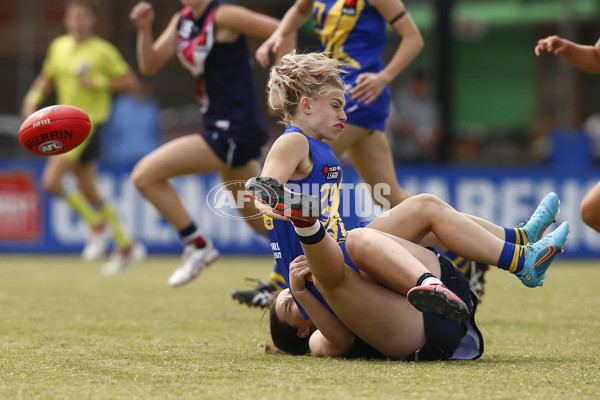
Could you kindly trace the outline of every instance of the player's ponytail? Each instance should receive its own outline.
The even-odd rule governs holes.
[[[268,85],[268,100],[272,109],[281,112],[283,124],[287,125],[295,114],[302,97],[314,98],[325,94],[332,89],[339,89],[344,90],[344,85],[341,75],[346,64],[338,60],[329,58],[321,53],[297,54],[293,51],[282,57],[279,63],[271,69]]]

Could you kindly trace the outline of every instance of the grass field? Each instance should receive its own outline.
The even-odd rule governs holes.
[[[543,288],[529,289],[507,273],[496,270],[489,272],[485,296],[477,317],[486,345],[484,356],[478,361],[408,363],[404,362],[329,359],[264,355],[263,349],[268,340],[267,318],[260,327],[261,310],[241,306],[230,299],[230,290],[245,287],[244,276],[266,278],[272,264],[269,258],[223,258],[190,285],[175,289],[167,287],[166,280],[179,261],[173,257],[156,257],[145,261],[124,275],[104,277],[99,274],[100,263],[83,263],[76,257],[0,256],[0,399],[349,399],[600,399],[600,383],[600,262],[556,262]]]

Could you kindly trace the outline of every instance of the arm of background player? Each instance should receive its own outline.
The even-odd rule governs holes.
[[[141,85],[136,75],[130,70],[124,74],[118,77],[114,78],[109,81],[109,88],[113,93],[124,92],[129,91],[134,92],[140,89]]]
[[[591,73],[600,73],[600,39],[596,42],[594,46],[585,45],[581,45],[553,35],[549,37],[539,40],[534,51],[538,57],[542,51],[549,52],[561,56],[570,63],[581,70]]]
[[[391,24],[392,29],[402,38],[399,46],[392,57],[383,70],[376,74],[370,73],[366,73],[362,74],[357,78],[355,86],[351,89],[352,99],[366,104],[370,104],[379,96],[386,86],[390,84],[415,58],[420,52],[424,46],[424,41],[410,14],[407,13]],[[371,3],[386,21],[391,21],[395,18],[402,12],[406,10],[402,2],[398,1],[380,0],[371,0]]]
[[[282,19],[277,28],[271,35],[256,51],[255,56],[258,63],[263,67],[267,67],[269,63],[269,56],[271,52],[275,53],[277,58],[286,53],[282,48],[286,46],[286,41],[289,35],[296,32],[306,21],[312,14],[313,0],[297,0],[293,6],[288,10]]]
[[[135,6],[130,14],[130,18],[137,29],[137,38],[136,49],[138,65],[140,72],[144,75],[151,75],[155,74],[176,54],[177,38],[177,24],[179,17],[179,12],[173,16],[168,25],[156,41],[154,41],[152,30],[152,25],[154,21],[154,11],[151,5],[145,2],[141,2]]]
[[[37,110],[44,99],[51,91],[53,84],[52,78],[43,72],[41,72],[36,78],[24,99],[21,110],[21,117],[24,119]]]

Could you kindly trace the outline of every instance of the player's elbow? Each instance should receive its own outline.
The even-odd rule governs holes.
[[[311,349],[311,353],[315,356],[320,357],[338,357],[343,356],[349,353],[352,349],[354,345],[355,341],[355,336],[349,332],[345,334],[335,338],[335,342],[329,341],[327,344],[320,346]]]
[[[413,46],[417,53],[420,53],[424,47],[425,46],[425,42],[423,37],[420,32],[420,31],[417,30],[411,38],[411,39]]]
[[[140,65],[138,69],[139,69],[140,74],[144,76],[151,76],[155,75],[157,71],[155,68],[151,68],[147,66],[143,65]]]

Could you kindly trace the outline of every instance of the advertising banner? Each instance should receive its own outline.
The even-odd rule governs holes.
[[[555,191],[561,199],[558,221],[570,221],[571,233],[563,257],[587,258],[600,257],[600,234],[585,225],[579,215],[579,206],[582,198],[599,179],[600,170],[593,166],[573,169],[543,166],[498,167],[422,166],[397,166],[397,174],[401,185],[411,193],[432,193],[448,202],[460,211],[482,217],[504,227],[513,227],[526,220],[547,192]],[[49,196],[41,187],[41,174],[44,160],[36,161],[0,161],[0,252],[73,253],[81,251],[88,229],[61,200]],[[234,200],[227,189],[229,185],[243,185],[243,181],[222,183],[216,173],[202,176],[188,176],[174,179],[172,183],[199,227],[210,236],[223,254],[270,254],[270,248],[265,239],[254,233],[237,212],[237,207],[251,199],[246,195]],[[182,247],[177,233],[137,191],[130,181],[131,165],[102,165],[99,170],[99,181],[102,194],[113,202],[131,233],[146,245],[150,253],[180,253]],[[340,190],[340,211],[347,228],[351,229],[361,220],[371,219],[381,213],[381,208],[374,206],[370,193],[381,199],[386,189],[383,185],[370,188],[361,182],[355,170],[349,165],[343,165],[344,180]],[[67,189],[75,183],[67,179],[64,184]]]

